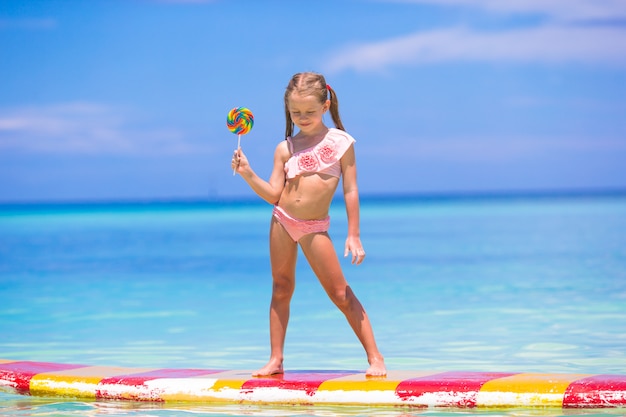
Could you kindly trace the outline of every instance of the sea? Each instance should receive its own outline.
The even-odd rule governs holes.
[[[331,235],[347,279],[370,316],[376,337],[389,369],[515,372],[626,374],[626,191],[604,192],[514,193],[396,196],[361,196],[361,238],[368,255],[363,265],[353,265],[343,256],[347,227],[345,208],[340,198],[331,207]],[[0,359],[28,360],[128,367],[233,369],[252,370],[263,366],[269,357],[268,315],[271,287],[267,237],[272,207],[258,200],[221,201],[134,201],[0,204]],[[176,404],[92,401],[24,396],[0,389],[0,415],[5,416],[403,416],[449,416],[626,415],[626,409],[578,410],[546,409],[412,409],[373,407],[280,406]],[[342,315],[328,299],[301,253],[285,351],[285,369],[366,370],[365,353]]]

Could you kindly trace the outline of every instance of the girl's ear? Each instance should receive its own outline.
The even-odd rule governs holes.
[[[323,106],[323,110],[324,112],[328,111],[330,107],[330,103],[331,103],[329,99],[327,99],[324,104]]]

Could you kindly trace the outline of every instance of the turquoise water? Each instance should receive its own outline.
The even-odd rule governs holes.
[[[626,374],[626,194],[596,196],[362,199],[361,234],[369,258],[358,267],[341,258],[349,281],[370,315],[379,345],[390,369],[611,373]],[[239,202],[221,203],[161,202],[147,203],[0,205],[0,358],[122,366],[254,369],[263,365],[269,356],[267,313],[271,287],[267,249],[267,231],[272,207],[261,203]],[[367,360],[342,315],[331,304],[301,256],[286,349],[287,369],[365,369]],[[58,401],[0,393],[0,414],[13,416],[54,415],[206,416],[281,415],[307,416],[462,415],[469,410],[409,410],[365,408],[221,406],[164,406],[131,403]],[[624,410],[581,411],[545,410],[470,411],[472,415],[625,414]],[[339,200],[332,208],[331,234],[341,255],[346,231],[344,208]]]

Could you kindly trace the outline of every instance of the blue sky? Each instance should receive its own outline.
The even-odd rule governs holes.
[[[622,0],[388,0],[287,1],[3,0],[0,4],[0,202],[33,201],[252,197],[243,180],[233,177],[229,161],[237,139],[225,127],[226,114],[233,106],[248,106],[256,116],[254,128],[241,142],[255,170],[264,178],[270,174],[273,150],[284,134],[283,93],[289,78],[298,71],[322,71],[337,93],[346,129],[355,137],[361,194],[431,193],[626,188],[626,2]]]

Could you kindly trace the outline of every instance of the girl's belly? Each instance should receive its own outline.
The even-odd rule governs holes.
[[[296,218],[309,220],[314,219],[322,219],[328,216],[329,208],[338,185],[339,179],[331,176],[315,174],[304,176],[300,176],[287,181],[284,189],[278,204],[281,207],[291,215]]]

